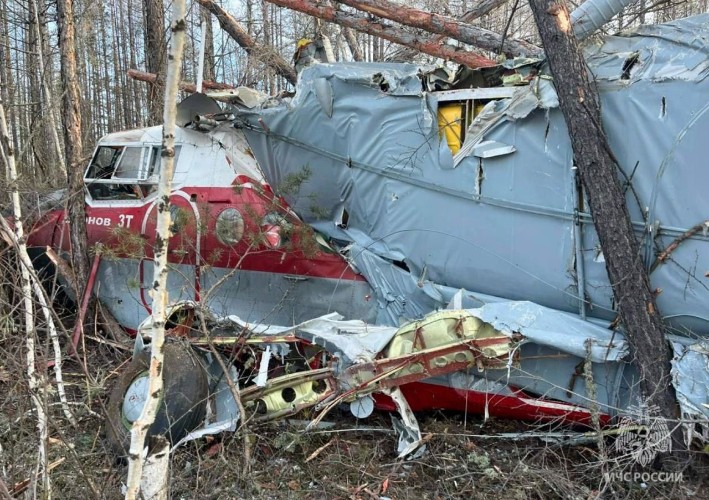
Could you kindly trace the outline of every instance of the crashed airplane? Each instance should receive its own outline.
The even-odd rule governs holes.
[[[249,421],[272,420],[310,409],[314,425],[332,409],[346,403],[355,416],[365,419],[376,408],[398,411],[399,454],[404,457],[418,448],[421,436],[413,411],[445,408],[513,418],[590,424],[595,415],[603,425],[634,413],[642,405],[636,371],[623,331],[613,327],[616,313],[598,238],[574,166],[571,146],[554,88],[542,60],[514,59],[492,68],[448,70],[407,64],[360,63],[315,64],[301,71],[295,96],[269,99],[247,89],[214,94],[225,106],[198,94],[182,103],[172,209],[169,292],[172,303],[165,363],[166,395],[152,432],[169,433],[174,442],[237,427],[241,415],[228,381],[236,382]],[[709,13],[661,25],[644,26],[586,42],[584,51],[601,96],[605,131],[620,165],[630,213],[668,330],[673,352],[672,380],[689,433],[708,440],[709,400],[709,244],[709,206],[704,195],[705,138],[709,129]],[[150,321],[150,300],[145,290],[151,275],[161,127],[114,133],[101,139],[85,174],[88,239],[102,248],[92,278],[97,295],[137,341],[132,365],[121,377],[110,399],[108,437],[121,450],[146,398]],[[29,239],[31,245],[69,251],[68,225],[59,206],[43,214]]]

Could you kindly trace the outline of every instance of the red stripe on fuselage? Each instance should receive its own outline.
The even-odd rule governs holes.
[[[248,187],[184,187],[180,188],[197,208],[199,215],[201,264],[223,269],[238,269],[302,276],[359,281],[366,281],[363,277],[355,273],[340,255],[324,252],[307,236],[312,234],[308,226],[289,213],[288,206],[253,180]],[[89,246],[101,243],[116,251],[116,257],[131,258],[153,258],[152,246],[154,223],[147,223],[145,234],[141,234],[144,219],[154,199],[130,202],[122,201],[120,206],[111,206],[110,202],[94,202],[86,205]],[[195,241],[198,227],[193,214],[187,214],[188,221],[170,240],[169,262],[175,264],[196,264]],[[219,213],[230,207],[238,209],[245,221],[244,238],[234,246],[222,244],[216,236],[216,221]],[[260,219],[272,212],[279,213],[293,225],[289,242],[277,249],[267,248],[266,238],[261,238]],[[45,226],[29,236],[28,241],[31,246],[58,246],[56,234],[68,231],[68,224],[63,224],[62,209],[52,213],[60,226],[58,233],[47,227],[51,217],[43,220]],[[144,240],[128,241],[125,231],[135,234]],[[66,233],[61,246],[64,251],[69,250],[69,237]],[[154,208],[149,218],[156,217]]]

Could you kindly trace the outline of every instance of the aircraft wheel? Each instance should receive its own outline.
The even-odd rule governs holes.
[[[163,373],[164,386],[155,421],[148,431],[148,436],[163,435],[174,443],[199,426],[204,420],[209,392],[208,377],[196,353],[190,346],[180,342],[165,342]],[[130,433],[133,422],[138,419],[148,396],[148,382],[149,356],[135,356],[130,365],[121,375],[111,394],[107,408],[106,431],[109,443],[120,455],[127,455],[130,444]]]

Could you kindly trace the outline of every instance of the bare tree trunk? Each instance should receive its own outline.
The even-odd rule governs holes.
[[[142,111],[143,107],[141,104],[143,94],[138,88],[137,83],[130,79],[130,87],[133,98],[134,118],[130,125],[137,127],[142,127],[145,122],[144,119],[145,117]],[[134,32],[134,24],[129,18],[128,27],[128,39],[130,44],[134,44],[138,37]],[[129,57],[128,65],[132,68],[136,67],[135,51],[128,49]],[[129,13],[132,12],[133,2],[134,0],[127,0],[127,8]]]
[[[264,46],[272,47],[271,36],[271,23],[269,17],[269,5],[265,0],[261,0],[261,5],[262,33],[261,33]],[[272,73],[271,66],[266,66],[262,79],[264,88],[269,95],[273,95],[273,81],[274,79]]]
[[[143,0],[143,7],[145,23],[145,49],[146,71],[158,75],[157,82],[149,84],[148,99],[148,106],[149,112],[148,125],[159,124],[162,118],[164,99],[163,80],[165,73],[165,57],[164,9],[163,0]]]
[[[445,16],[416,9],[386,0],[338,0],[339,2],[376,16],[395,21],[404,25],[449,37],[470,45],[493,52],[501,52],[511,56],[525,55],[530,56],[539,56],[543,53],[539,48],[525,42],[511,39],[503,39],[500,34]]]
[[[214,40],[211,16],[208,10],[203,7],[200,7],[201,18],[206,24],[206,29],[202,36],[206,37],[205,38],[204,66],[203,79],[210,81],[215,79],[214,70]]]
[[[253,37],[227,12],[219,5],[212,0],[197,0],[197,2],[212,13],[218,20],[223,30],[227,32],[240,46],[244,48],[249,55],[262,61],[266,64],[274,68],[276,72],[282,76],[291,84],[295,85],[297,81],[297,76],[295,70],[286,60],[270,47],[257,44]]]
[[[361,49],[357,40],[356,35],[352,29],[348,27],[344,27],[343,32],[344,36],[353,58],[356,61],[363,61],[364,59]]]
[[[0,54],[4,63],[4,85],[0,86],[0,93],[5,93],[1,96],[6,103],[20,102],[17,98],[17,87],[14,82],[12,58],[11,53],[12,49],[16,44],[11,41],[8,15],[7,14],[8,10],[5,6],[5,14],[2,18],[2,29],[0,29]],[[9,129],[15,131],[19,129],[16,111],[11,108],[7,112],[6,121],[7,119]],[[19,146],[17,134],[13,134],[12,138],[14,150],[19,150]]]
[[[40,43],[37,36],[38,30],[36,18],[35,3],[31,0],[28,5],[28,15],[27,28],[25,32],[25,45],[27,49],[24,68],[29,76],[28,80],[29,103],[30,133],[29,142],[31,147],[33,162],[35,166],[34,174],[47,178],[49,174],[48,166],[51,155],[47,142],[46,122],[43,111],[41,81],[42,73],[38,67],[41,58],[38,54]],[[39,133],[40,129],[44,133]]]
[[[131,103],[129,95],[129,88],[125,73],[128,69],[125,65],[125,57],[122,57],[121,49],[125,50],[125,43],[120,40],[124,23],[117,20],[120,19],[119,13],[123,6],[114,4],[112,7],[111,22],[111,33],[108,38],[111,40],[111,46],[113,69],[113,80],[111,83],[116,90],[116,94],[120,96],[120,106],[117,106],[117,116],[114,117],[117,127],[126,128],[131,128],[129,124],[132,120],[129,117],[131,110]],[[129,19],[125,24],[131,23]],[[110,93],[110,83],[108,88]],[[108,45],[107,40],[104,44]]]
[[[529,0],[547,56],[573,147],[574,159],[586,192],[606,263],[606,267],[627,337],[632,348],[640,374],[641,389],[648,403],[658,408],[661,417],[677,423],[678,411],[670,376],[670,351],[664,335],[662,320],[650,288],[649,279],[639,253],[639,245],[633,230],[623,191],[618,178],[618,166],[602,128],[599,97],[590,82],[586,65],[574,34],[565,2],[554,0]],[[675,426],[673,434],[675,450],[684,448],[681,426]]]
[[[88,279],[89,267],[85,218],[85,201],[83,181],[82,143],[80,101],[77,73],[73,11],[73,0],[57,0],[62,89],[63,88],[62,104],[64,123],[64,135],[68,179],[69,197],[68,206],[72,255],[72,264],[76,278],[77,288],[75,292],[77,298],[81,297]]]
[[[29,391],[37,416],[37,424],[39,437],[38,450],[38,459],[36,475],[41,474],[43,481],[43,496],[51,499],[51,486],[48,467],[48,419],[46,409],[46,398],[45,385],[40,374],[36,371],[35,350],[35,316],[29,270],[25,266],[21,266],[22,290],[25,325],[27,374],[29,382]],[[0,96],[0,154],[6,167],[7,175],[11,190],[11,199],[14,217],[14,239],[17,244],[19,253],[26,256],[27,254],[18,187],[17,183],[18,179],[14,151],[7,125],[2,98]],[[35,485],[36,479],[31,483]]]
[[[163,389],[163,351],[168,294],[166,286],[168,273],[167,259],[171,220],[169,204],[174,167],[177,93],[184,50],[186,21],[185,16],[185,0],[174,0],[172,4],[172,19],[170,27],[172,33],[168,59],[163,120],[162,158],[157,197],[157,214],[156,241],[153,255],[155,259],[153,281],[150,292],[152,299],[152,331],[148,389],[149,395],[139,418],[132,425],[126,499],[133,500],[139,497],[141,476],[143,467],[143,451],[148,430],[155,420]],[[158,453],[166,451],[162,448],[157,450]],[[167,475],[167,465],[163,471]]]
[[[485,57],[465,51],[459,51],[453,48],[433,42],[431,36],[421,36],[404,31],[399,27],[389,25],[374,21],[364,16],[342,12],[331,7],[322,5],[310,0],[266,0],[271,3],[294,10],[347,27],[409,47],[433,56],[452,61],[474,68],[492,66],[497,63]],[[197,0],[201,2],[212,0]]]
[[[47,127],[51,136],[57,163],[62,176],[67,176],[67,171],[65,161],[56,125],[58,122],[56,118],[55,105],[56,101],[48,83],[51,79],[51,74],[49,74],[44,61],[45,54],[44,53],[45,41],[43,35],[43,31],[41,27],[45,21],[44,19],[40,22],[37,3],[36,0],[30,0],[34,13],[34,23],[36,28],[37,46],[37,55],[44,102],[48,111],[49,122]]]

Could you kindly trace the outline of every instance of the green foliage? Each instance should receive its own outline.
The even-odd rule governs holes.
[[[318,220],[327,220],[330,216],[330,212],[326,209],[322,207],[315,205],[311,205],[309,208],[314,218]]]
[[[137,258],[143,258],[145,255],[145,247],[146,241],[142,236],[123,227],[113,227],[111,230],[112,241],[110,245],[97,244],[94,249],[94,253],[100,253],[102,258],[115,259],[120,257]]]
[[[304,183],[309,180],[312,175],[312,169],[306,164],[299,172],[295,172],[286,176],[277,188],[277,192],[283,195],[293,195],[297,194]]]
[[[185,230],[190,220],[191,215],[185,208],[172,206],[170,211],[171,213],[171,221],[170,232],[174,235],[180,233]]]

